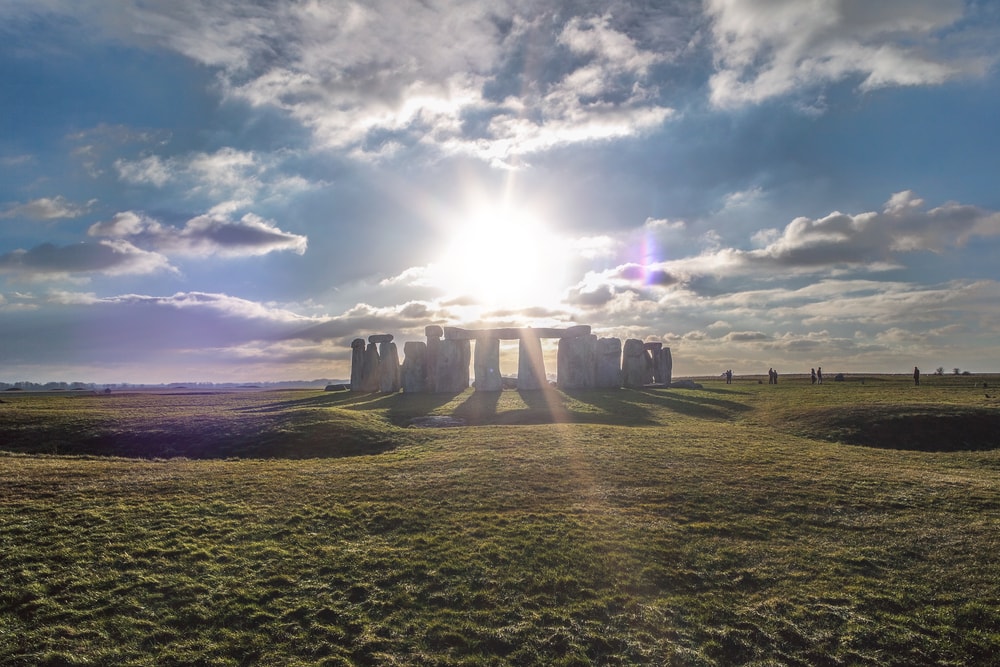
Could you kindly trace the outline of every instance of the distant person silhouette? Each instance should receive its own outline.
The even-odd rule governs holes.
[[[817,376],[815,368],[811,368],[811,382],[814,386],[815,385],[817,381]]]
[[[919,368],[915,366],[913,372],[913,376],[914,384],[919,387],[920,381],[920,372]]]
[[[823,383],[823,379],[822,368],[818,366],[816,375],[818,384],[822,384]]]

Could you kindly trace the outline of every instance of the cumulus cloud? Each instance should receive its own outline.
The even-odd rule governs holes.
[[[0,219],[7,218],[20,218],[45,221],[61,219],[69,219],[79,217],[89,212],[97,200],[91,200],[82,205],[67,200],[61,195],[49,198],[40,198],[21,204],[15,204],[0,212]]]
[[[821,218],[798,217],[781,229],[766,229],[755,232],[752,241],[760,247],[750,250],[721,247],[721,239],[716,238],[708,251],[700,255],[648,266],[648,270],[660,269],[679,276],[723,276],[770,275],[779,270],[783,275],[825,273],[839,268],[879,271],[900,267],[902,254],[918,251],[941,253],[965,245],[973,238],[1000,236],[1000,212],[952,202],[927,210],[923,200],[909,190],[893,194],[882,210],[850,214],[835,211]]]
[[[909,190],[892,195],[881,212],[868,212],[852,215],[834,212],[820,219],[797,218],[787,225],[781,234],[764,248],[746,253],[747,257],[789,266],[828,266],[842,263],[855,264],[890,260],[894,253],[922,250],[938,252],[967,243],[974,236],[1000,236],[1000,213],[951,202],[929,210],[922,210],[923,201]]]
[[[811,88],[857,76],[861,90],[898,86],[939,84],[956,77],[984,71],[993,54],[949,47],[947,30],[963,19],[964,3],[960,0],[885,0],[878,2],[802,2],[798,0],[704,0],[705,12],[712,22],[716,70],[710,81],[711,102],[719,108],[758,103],[803,88]]]
[[[265,255],[272,252],[289,250],[301,255],[306,251],[307,237],[282,231],[272,222],[250,213],[246,214],[238,221],[233,221],[216,213],[212,213],[191,218],[182,228],[165,225],[155,220],[131,211],[117,213],[110,221],[94,223],[88,230],[89,236],[126,239],[168,255],[236,257]]]
[[[696,19],[688,6],[639,6],[593,2],[549,5],[523,0],[455,4],[392,0],[276,3],[186,1],[171,3],[118,2],[114,11],[89,8],[85,15],[68,3],[53,3],[63,12],[76,12],[81,20],[136,45],[156,44],[218,70],[224,95],[257,106],[281,109],[308,127],[321,144],[367,159],[383,157],[409,146],[427,146],[509,165],[520,157],[562,145],[633,135],[658,126],[672,115],[653,81],[652,70],[686,48]],[[160,184],[170,177],[170,165],[151,157],[116,165],[122,178]]]

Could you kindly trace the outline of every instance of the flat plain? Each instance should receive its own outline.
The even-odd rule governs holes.
[[[988,665],[1000,662],[1000,375],[925,376],[918,388],[909,377],[871,375],[811,386],[807,377],[782,377],[776,386],[758,378],[700,379],[704,388],[393,395],[311,391],[1,393],[0,410],[0,665],[316,665],[420,664],[429,665]],[[430,416],[462,426],[413,428],[412,420]]]

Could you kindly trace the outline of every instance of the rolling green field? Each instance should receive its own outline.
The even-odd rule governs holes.
[[[904,376],[867,376],[811,387],[807,379],[783,377],[775,387],[751,378],[702,380],[704,388],[440,395],[387,395],[308,391],[97,395],[77,392],[0,395],[0,665],[632,665],[999,665],[1000,657],[1000,376],[926,376],[918,388]],[[459,418],[463,427],[412,428],[411,420],[429,415]]]

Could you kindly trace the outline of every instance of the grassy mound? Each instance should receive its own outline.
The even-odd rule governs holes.
[[[792,430],[798,434],[815,439],[877,448],[933,452],[974,451],[1000,449],[1000,412],[984,408],[932,405],[857,405],[859,406],[813,409],[799,415]]]
[[[415,433],[393,426],[378,414],[332,407],[311,396],[305,399],[278,395],[282,400],[269,402],[257,394],[253,399],[239,394],[120,394],[112,396],[31,397],[5,405],[0,414],[0,426],[4,433],[3,450],[17,453],[111,456],[148,459],[180,457],[196,459],[245,458],[324,458],[381,453],[417,439]]]

